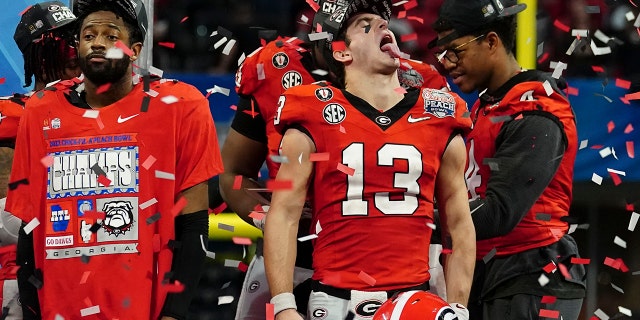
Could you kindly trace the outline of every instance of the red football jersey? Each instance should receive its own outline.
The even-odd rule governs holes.
[[[13,95],[15,96],[0,97],[0,141],[7,140],[11,141],[15,140],[18,129],[20,118],[24,110],[24,105],[28,97],[24,95]]]
[[[574,114],[566,97],[555,91],[548,94],[541,81],[528,80],[517,84],[506,94],[502,100],[480,109],[480,101],[476,102],[471,112],[474,128],[467,137],[468,161],[466,175],[471,199],[484,198],[491,173],[490,167],[483,164],[485,159],[493,157],[496,151],[496,139],[505,121],[495,121],[496,118],[521,114],[547,112],[560,121],[567,139],[567,147],[557,172],[547,187],[518,225],[507,235],[477,242],[477,260],[481,259],[496,247],[496,256],[505,256],[548,245],[556,242],[567,233],[568,224],[560,219],[568,214],[572,198],[572,183],[574,163],[577,150],[577,132]],[[550,214],[550,219],[539,219],[535,216],[540,213]]]
[[[279,96],[287,89],[294,86],[314,83],[314,77],[302,62],[301,57],[310,54],[302,47],[303,41],[296,38],[279,38],[258,49],[247,57],[236,73],[236,93],[243,95],[251,96],[259,103],[254,106],[255,110],[245,110],[249,113],[255,112],[261,115],[266,124],[266,135],[269,154],[277,155],[282,136],[273,128],[273,121],[277,109]],[[401,64],[397,74],[404,88],[419,88],[450,89],[445,79],[433,66],[414,60],[408,60],[400,59]],[[279,164],[267,157],[266,162],[270,177],[275,178]]]
[[[471,125],[465,102],[453,94],[431,89],[411,89],[401,102],[386,112],[381,113],[359,98],[333,87],[314,84],[295,87],[286,91],[280,100],[280,107],[274,123],[280,132],[292,127],[301,129],[314,141],[317,153],[329,153],[329,160],[315,162],[310,190],[313,210],[312,232],[317,234],[313,254],[314,279],[336,287],[361,290],[390,290],[417,285],[428,281],[428,249],[432,230],[426,224],[433,221],[433,206],[435,179],[439,169],[441,159],[451,136],[469,129]],[[368,277],[375,279],[375,285],[371,285]]]
[[[151,98],[140,83],[125,97],[113,104],[97,110],[84,109],[70,104],[69,93],[75,94],[73,82],[65,81],[37,93],[28,101],[18,135],[11,179],[14,184],[8,195],[7,210],[27,223],[37,225],[33,231],[36,268],[42,270],[44,281],[39,296],[43,319],[53,319],[57,313],[67,319],[158,319],[166,294],[172,287],[161,283],[171,266],[172,252],[166,243],[174,237],[174,217],[181,209],[173,209],[180,192],[223,172],[215,129],[207,100],[193,86],[170,80],[151,82],[151,89],[159,94]]]

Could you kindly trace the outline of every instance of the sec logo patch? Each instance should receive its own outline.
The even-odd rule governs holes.
[[[289,71],[284,74],[282,78],[281,83],[284,89],[287,89],[292,87],[297,86],[302,84],[302,78],[301,74],[296,71]]]

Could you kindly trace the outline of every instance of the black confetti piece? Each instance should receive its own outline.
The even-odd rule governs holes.
[[[217,29],[217,34],[221,36],[222,37],[232,38],[233,34],[232,32],[228,30],[223,27],[219,26]]]
[[[180,249],[182,247],[182,243],[180,241],[172,240],[174,239],[170,240],[169,239],[167,246],[173,249]]]
[[[144,96],[142,102],[141,108],[141,112],[147,112],[149,107],[150,101],[150,97],[148,96]]]
[[[28,280],[29,284],[30,283],[38,289],[41,289],[43,285],[43,281],[39,279],[36,275],[31,275]]]
[[[487,165],[489,166],[491,171],[499,171],[499,162],[497,159],[491,158],[487,158],[483,159],[483,165]]]
[[[470,115],[471,113],[467,111],[468,112],[464,112],[462,116],[462,118],[470,118]]]
[[[486,265],[490,260],[492,260],[495,255],[496,255],[497,251],[497,250],[495,247],[483,257],[483,261]]]
[[[81,255],[80,259],[82,263],[87,264],[88,264],[90,260],[90,256],[84,255],[85,254]]]
[[[143,77],[142,75],[143,82],[143,91],[145,92],[149,92],[150,90],[150,75],[148,70],[144,69],[145,70],[142,70]]]
[[[100,167],[98,163],[97,163],[92,166],[91,165],[91,169],[94,173],[95,174],[99,176],[106,176],[106,174],[102,168]]]
[[[151,216],[146,219],[146,222],[149,226],[149,224],[152,224],[158,221],[161,217],[160,213],[159,212]]]
[[[594,6],[585,6],[585,13],[590,14],[595,14],[600,13],[600,7],[596,5]]]
[[[36,97],[38,97],[40,99],[44,97],[44,93],[43,91],[39,91],[36,93]]]
[[[551,214],[545,213],[536,213],[536,220],[545,221],[551,221]]]
[[[349,312],[345,318],[345,320],[353,320],[355,318],[355,314],[353,312],[349,311]]]
[[[8,185],[8,186],[10,190],[14,190],[19,187],[19,185],[23,184],[28,185],[29,185],[29,182],[27,178],[12,182],[11,181]]]
[[[166,283],[170,283],[171,281],[174,277],[174,272],[170,271],[164,274],[163,280],[162,282],[166,284]]]
[[[265,41],[269,42],[276,39],[278,34],[277,31],[278,30],[261,30],[257,32],[260,39],[264,39]]]
[[[94,223],[90,228],[89,230],[93,233],[95,233],[101,228],[101,224],[97,223]]]

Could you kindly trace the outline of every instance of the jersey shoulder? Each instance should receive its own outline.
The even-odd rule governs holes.
[[[160,79],[151,83],[151,88],[159,93],[158,98],[162,99],[164,97],[168,96],[172,96],[180,100],[185,100],[189,101],[205,99],[203,95],[197,88],[192,85],[178,80],[170,79]]]
[[[430,88],[451,91],[445,77],[441,75],[435,66],[420,61],[409,59],[402,59],[398,74],[401,84],[406,88],[412,87],[421,88]]]

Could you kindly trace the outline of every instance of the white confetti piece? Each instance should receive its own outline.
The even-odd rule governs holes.
[[[629,317],[632,317],[632,313],[630,309],[625,308],[621,306],[618,306],[618,308],[619,312]]]
[[[627,248],[626,243],[626,241],[625,241],[618,236],[617,235],[614,239],[614,243],[619,246],[626,249]]]
[[[600,150],[599,153],[602,159],[612,154],[612,151],[610,147],[608,147]]]
[[[594,36],[597,39],[605,44],[612,40],[613,39],[602,32],[602,31],[598,29],[598,30],[595,31]]]
[[[404,4],[408,2],[407,0],[403,0],[392,4],[392,6],[399,6]]]
[[[600,309],[597,309],[593,314],[602,320],[609,320],[609,316],[604,312]]]
[[[636,19],[633,25],[635,28],[639,28],[640,26],[640,14]]]
[[[219,296],[218,299],[218,305],[230,304],[231,303],[234,301],[234,297],[232,296]]]
[[[272,162],[273,161],[275,163],[287,163],[289,162],[287,157],[285,156],[275,155],[271,155],[269,156]]]
[[[432,223],[427,223],[427,226],[433,230],[436,230],[436,225]]]
[[[244,51],[239,58],[237,64],[239,66],[243,63],[246,58]]]
[[[152,97],[157,97],[159,94],[160,93],[152,89],[148,89],[150,90],[146,92],[144,92],[148,95]]]
[[[163,70],[160,69],[156,67],[152,66],[150,66],[149,69],[149,73],[161,77],[163,76]]]
[[[119,48],[114,47],[109,49],[108,49],[105,54],[105,58],[110,59],[122,59],[124,56],[124,52]]]
[[[301,237],[298,238],[298,241],[303,242],[314,239],[318,238],[318,235],[316,234],[313,234],[309,235]]]
[[[558,62],[556,65],[552,74],[552,77],[555,79],[559,79],[562,75],[563,71],[566,70],[567,66],[567,64],[562,62]]]
[[[537,50],[536,54],[538,58],[541,57],[544,52],[544,42],[541,42],[541,43],[537,45]]]
[[[87,316],[96,314],[100,313],[100,309],[98,305],[94,306],[92,306],[87,308],[81,309],[80,312],[81,316]]]
[[[56,314],[54,318],[54,320],[64,320],[66,319],[62,316],[58,314]]]
[[[234,232],[235,229],[234,226],[225,224],[223,223],[218,223],[218,229],[224,230],[232,232]]]
[[[143,167],[148,170],[156,161],[156,158],[151,155],[149,155],[145,161],[142,164]]]
[[[572,29],[572,36],[575,37],[588,37],[589,34],[589,30],[587,29]]]
[[[624,294],[624,290],[621,288],[617,286],[612,283],[610,283],[613,289],[623,294]]]
[[[549,278],[543,274],[541,274],[541,275],[538,279],[538,281],[541,287],[543,287],[547,284],[549,283]]]
[[[318,220],[315,227],[315,234],[319,234],[322,230],[322,228],[320,224],[320,221]]]
[[[576,230],[578,226],[577,224],[571,224],[569,227],[568,234],[571,234],[576,231]]]
[[[616,169],[607,168],[607,171],[613,173],[624,176],[626,176],[626,173],[624,171],[614,170]]]
[[[213,86],[215,87],[207,89],[206,91],[211,94],[218,93],[220,93],[226,96],[229,96],[230,90],[230,89],[225,88],[215,85]]]
[[[158,201],[154,198],[151,199],[139,205],[140,209],[144,210],[145,209],[157,203]]]
[[[548,96],[550,96],[554,91],[549,81],[547,79],[543,84],[543,88],[544,88],[547,95]]]
[[[99,114],[99,110],[86,110],[83,115],[84,118],[89,118],[94,119],[98,118]]]
[[[266,78],[264,70],[264,65],[261,63],[260,63],[256,65],[257,71],[257,76],[258,80],[263,80]]]
[[[225,267],[231,267],[236,268],[240,265],[241,261],[229,259],[225,259],[224,264]]]
[[[214,45],[214,49],[217,49],[228,40],[227,37],[223,37],[223,38],[217,41]]]
[[[306,15],[302,14],[300,18],[301,21],[306,24],[307,22],[308,24],[309,19]]]
[[[611,48],[607,46],[605,47],[597,47],[594,41],[592,39],[590,46],[594,55],[597,56],[602,55],[606,55],[611,53]]]
[[[27,225],[25,225],[23,229],[24,229],[25,234],[30,234],[40,223],[38,219],[37,218],[33,218]]]
[[[322,32],[320,32],[312,33],[308,34],[309,40],[312,41],[316,41],[326,39],[330,42],[332,38],[331,34],[325,31]]]
[[[575,50],[576,47],[579,42],[579,40],[577,38],[573,40],[573,41],[569,47],[566,52],[566,55],[572,55],[572,54]]]
[[[321,76],[325,76],[329,74],[328,71],[321,69],[316,69],[312,71],[312,74],[315,74]]]
[[[588,145],[588,140],[582,140],[580,143],[579,150],[581,150],[587,147]]]
[[[595,183],[599,185],[601,185],[603,180],[603,178],[595,173],[592,174],[592,178],[591,180]]]
[[[161,98],[161,101],[166,104],[172,104],[179,101],[180,100],[176,97],[172,95],[168,95]]]
[[[236,42],[236,40],[235,39],[231,39],[225,46],[222,52],[225,55],[229,55],[230,52],[234,46]]]
[[[628,11],[625,15],[625,19],[626,17],[627,21],[631,21],[635,19],[635,16],[633,12],[632,11]]]
[[[629,232],[630,231],[634,231],[638,221],[640,217],[640,214],[636,213],[637,212],[632,212],[632,213],[628,227]]]
[[[224,283],[221,288],[221,289],[225,289],[229,287],[231,284],[230,280],[229,282]]]
[[[175,180],[175,175],[171,173],[165,172],[158,170],[156,170],[155,173],[155,177],[160,179]]]

